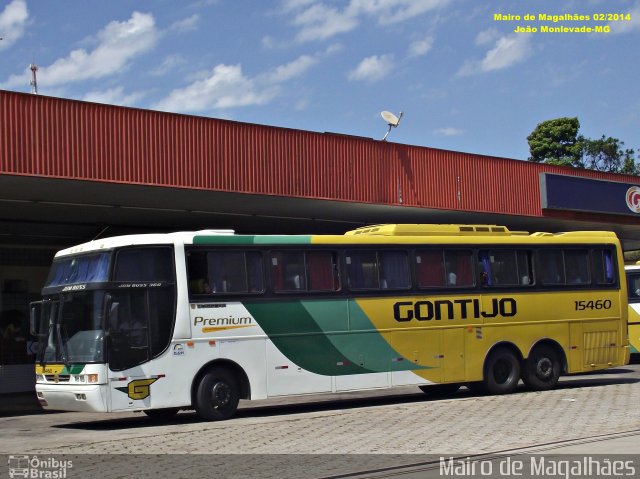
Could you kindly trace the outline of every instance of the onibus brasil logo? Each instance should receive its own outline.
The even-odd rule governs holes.
[[[67,478],[67,470],[73,467],[72,460],[63,460],[52,457],[42,458],[35,456],[31,457],[27,455],[10,455],[8,459],[9,477],[13,479],[17,477],[37,479],[63,479]]]

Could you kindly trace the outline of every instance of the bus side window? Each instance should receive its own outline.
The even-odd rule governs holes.
[[[418,250],[416,253],[416,273],[418,288],[445,287],[445,269],[442,249],[434,250]]]
[[[247,252],[245,255],[246,259],[246,263],[248,288],[248,292],[259,293],[264,292],[264,281],[262,257],[261,253],[253,251],[255,252]]]
[[[379,289],[377,257],[375,252],[351,252],[347,254],[346,260],[349,283],[350,289]]]
[[[445,270],[447,286],[472,286],[476,283],[473,278],[472,252],[469,250],[445,250]]]
[[[193,251],[188,253],[187,258],[187,263],[188,285],[190,294],[206,294],[210,293],[210,285],[208,277],[206,254],[205,252],[197,252]]]
[[[594,252],[594,276],[597,283],[603,285],[610,285],[615,283],[615,278],[614,259],[611,250],[605,249],[596,249]]]
[[[540,270],[540,277],[543,284],[550,285],[557,285],[566,283],[565,279],[564,258],[561,250],[541,250],[539,254],[541,272]]]
[[[525,286],[533,285],[532,255],[531,251],[519,250],[516,252],[517,256],[517,274],[520,285]]]
[[[335,253],[328,251],[310,251],[305,253],[306,257],[307,274],[309,282],[309,291],[335,291],[339,289],[336,257]]]
[[[380,285],[382,289],[406,289],[410,287],[410,282],[407,251],[384,251],[378,253],[380,281]]]
[[[274,289],[276,292],[291,291],[307,291],[304,257],[304,253],[300,252],[293,252],[275,251],[271,253],[271,262],[272,266],[271,270]]]
[[[525,286],[531,284],[530,252],[519,250],[480,250],[478,256],[482,279],[483,286]]]
[[[566,274],[567,284],[574,285],[585,285],[591,283],[589,269],[589,260],[588,251],[584,250],[565,250],[564,254]]]
[[[640,274],[628,274],[627,277],[628,294],[629,300],[633,300],[634,303],[640,301]]]

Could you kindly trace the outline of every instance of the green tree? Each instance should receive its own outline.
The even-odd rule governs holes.
[[[633,175],[640,176],[640,166],[636,162],[635,157],[635,153],[633,149],[627,149],[624,153],[623,161],[622,166],[620,173],[629,175]]]
[[[624,171],[630,174],[637,174],[637,168],[635,164],[634,157],[635,153],[633,149],[622,150],[625,143],[616,138],[608,137],[603,136],[599,139],[594,140],[588,139],[583,139],[583,162],[586,168],[599,171],[620,173]]]
[[[580,125],[578,118],[563,117],[558,119],[548,120],[538,124],[534,130],[527,138],[529,145],[531,156],[528,161],[566,166],[582,167],[581,159],[582,157],[582,137],[577,135]]]
[[[527,138],[529,144],[531,156],[528,161],[581,168],[586,168],[599,171],[636,175],[640,175],[640,167],[636,162],[636,150],[624,148],[624,142],[616,138],[603,136],[598,139],[592,139],[586,138],[578,133],[580,125],[578,118],[564,117],[541,122]]]

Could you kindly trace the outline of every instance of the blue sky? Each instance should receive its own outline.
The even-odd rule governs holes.
[[[0,13],[0,89],[30,92],[28,64],[37,63],[40,94],[323,132],[328,131],[380,139],[387,129],[379,114],[383,110],[405,113],[400,126],[391,133],[390,141],[520,159],[529,157],[526,137],[540,121],[565,116],[578,116],[582,134],[589,137],[616,136],[629,147],[640,149],[640,3],[635,0],[297,0],[266,1],[220,0],[151,1],[98,0],[1,0]],[[495,22],[494,14],[559,14],[630,13],[631,21]],[[544,26],[608,25],[611,33],[513,33],[516,25]]]

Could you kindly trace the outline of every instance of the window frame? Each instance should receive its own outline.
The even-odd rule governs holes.
[[[234,297],[247,296],[253,297],[263,295],[268,291],[266,280],[265,267],[265,253],[263,250],[254,248],[231,248],[209,247],[197,247],[185,249],[185,269],[187,284],[188,296],[190,300],[199,300],[215,298],[223,296],[230,296]],[[209,265],[209,253],[234,254],[242,254],[244,259],[244,278],[247,289],[246,291],[222,291],[196,292],[192,291],[191,282],[200,279],[207,281],[210,284],[215,283],[210,276]],[[250,279],[247,257],[249,253],[258,254],[258,259],[257,264],[260,264],[260,271],[261,289],[256,291],[250,291]],[[195,253],[199,253],[204,255],[204,262],[206,274],[206,278],[192,278],[189,263],[189,255]]]
[[[413,251],[413,263],[415,280],[413,286],[419,291],[434,290],[438,291],[455,290],[476,289],[478,285],[476,264],[477,246],[473,245],[466,247],[453,246],[445,244],[441,244],[422,247],[416,247]],[[421,286],[419,283],[417,264],[423,264],[417,262],[417,257],[424,251],[439,251],[441,255],[443,275],[443,286]],[[449,273],[456,273],[447,267],[447,253],[454,253],[464,252],[469,252],[469,262],[471,283],[457,284],[457,277],[456,284],[450,284]]]
[[[538,248],[516,245],[512,246],[510,245],[494,247],[492,244],[484,248],[482,244],[476,248],[478,259],[478,273],[480,277],[479,286],[483,289],[533,289],[541,282],[537,280],[537,269],[535,266],[535,258]],[[509,252],[513,253],[516,270],[516,283],[509,283],[489,284],[484,277],[484,268],[481,263],[481,254],[486,251],[490,258],[492,253],[501,252],[499,253]],[[528,269],[527,274],[530,283],[524,284],[522,281],[523,276],[519,270],[519,254],[523,252],[526,256]]]
[[[308,248],[304,249],[288,248],[271,248],[266,251],[266,256],[269,267],[269,271],[268,276],[270,288],[270,292],[279,296],[289,294],[300,295],[304,294],[321,295],[339,294],[343,291],[342,278],[340,264],[340,250],[331,248]],[[273,253],[298,254],[302,255],[302,267],[304,274],[304,285],[297,289],[276,289],[273,271]],[[308,258],[308,253],[322,253],[330,253],[332,261],[331,268],[331,277],[334,289],[310,289],[310,268]]]
[[[413,281],[411,261],[411,252],[410,248],[386,247],[388,248],[364,247],[356,249],[352,247],[343,249],[344,261],[344,275],[346,279],[348,290],[354,292],[375,292],[390,293],[402,291],[409,291],[413,289]],[[382,286],[383,277],[381,275],[381,269],[380,254],[388,253],[390,252],[399,252],[404,254],[406,273],[407,286],[390,288]],[[371,287],[354,287],[352,283],[351,266],[351,258],[353,254],[373,254],[375,258],[375,269],[377,286]]]

